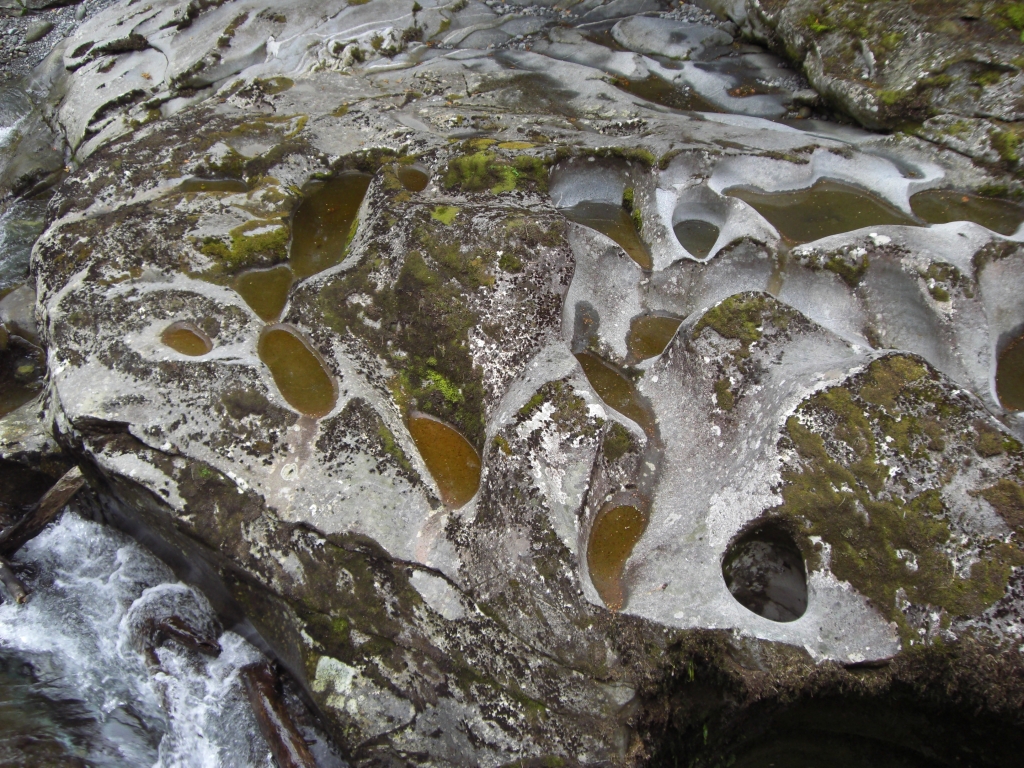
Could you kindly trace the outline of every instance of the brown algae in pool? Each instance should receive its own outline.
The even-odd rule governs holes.
[[[733,187],[724,193],[744,201],[754,208],[777,229],[785,241],[791,244],[810,242],[825,237],[870,226],[885,225],[920,225],[913,218],[878,197],[856,187],[831,180],[820,180],[809,188],[779,192],[769,192],[747,187]]]
[[[189,322],[176,322],[166,328],[161,335],[162,343],[183,355],[192,356],[201,356],[210,352],[213,347],[212,342],[204,332]]]
[[[653,269],[653,262],[646,246],[637,232],[630,215],[622,206],[609,203],[587,201],[568,208],[560,209],[560,213],[571,221],[596,230],[607,236],[620,245],[633,260],[644,270]]]
[[[642,401],[633,384],[621,372],[598,357],[588,352],[582,352],[575,355],[582,367],[584,372],[597,394],[609,406],[634,421],[649,435],[654,434],[655,420],[652,412]]]
[[[631,359],[638,361],[658,356],[662,353],[674,335],[682,320],[672,317],[649,315],[634,317],[631,323],[626,342],[628,351]]]
[[[192,193],[225,193],[236,194],[249,192],[249,187],[245,182],[237,179],[208,179],[193,177],[183,181],[177,186],[176,191],[183,194]]]
[[[289,267],[284,264],[268,269],[246,271],[237,276],[233,282],[233,287],[260,318],[269,323],[278,319],[286,303],[293,280],[293,276]]]
[[[613,610],[620,610],[625,602],[625,591],[621,581],[625,564],[648,524],[646,516],[634,506],[621,505],[600,511],[596,518],[590,534],[587,552],[588,567],[591,581],[607,607]]]
[[[957,221],[972,221],[992,231],[1005,235],[1013,235],[1024,221],[1024,206],[1006,200],[984,197],[954,190],[933,189],[916,193],[909,199],[914,214],[930,224],[942,224]]]
[[[692,255],[698,258],[704,258],[708,256],[717,241],[720,231],[719,227],[711,223],[698,219],[690,219],[677,222],[673,228],[674,234],[681,245]]]
[[[290,260],[292,269],[296,277],[303,278],[310,276],[341,262],[354,232],[357,214],[372,177],[364,173],[349,172],[328,180],[314,182],[309,186],[307,195],[300,204],[294,216]]]
[[[283,398],[296,410],[309,416],[318,417],[325,415],[333,409],[336,401],[336,393],[333,382],[319,356],[292,330],[281,326],[268,326],[261,335],[258,346],[259,357],[268,367]]]
[[[1009,344],[1001,354],[998,360],[996,375],[996,389],[1000,403],[1009,410],[1024,410],[1024,335]]]
[[[400,165],[397,171],[397,175],[400,182],[406,190],[413,192],[421,192],[428,186],[430,177],[424,168],[418,165]]]
[[[480,484],[481,462],[478,453],[465,437],[456,430],[443,422],[425,414],[415,412],[409,417],[408,428],[419,452],[436,483],[443,502],[449,507],[455,509],[465,505],[476,493]]]

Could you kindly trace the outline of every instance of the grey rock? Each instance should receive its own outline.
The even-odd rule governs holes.
[[[32,23],[26,30],[24,40],[26,44],[31,44],[37,42],[42,39],[52,31],[54,27],[53,23],[47,20]]]
[[[35,291],[31,286],[25,285],[16,289],[0,300],[0,320],[6,327],[10,333],[19,336],[33,344],[38,343],[38,335],[35,316],[35,306],[36,302]]]

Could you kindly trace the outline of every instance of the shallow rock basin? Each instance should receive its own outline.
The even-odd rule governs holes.
[[[429,185],[430,177],[426,169],[416,163],[412,165],[400,165],[397,171],[397,175],[400,182],[406,190],[413,192],[421,192]]]
[[[586,201],[560,211],[565,217],[574,222],[594,229],[609,237],[621,246],[632,259],[644,270],[650,270],[653,266],[653,261],[647,248],[637,232],[629,214],[622,206],[604,202]]]
[[[481,463],[479,455],[466,438],[453,428],[441,421],[426,414],[415,412],[409,417],[408,428],[419,452],[436,483],[443,502],[449,507],[454,509],[465,505],[476,493],[479,487],[481,474]]]
[[[786,531],[767,525],[741,535],[729,548],[723,561],[722,572],[729,590],[738,602],[755,613],[773,621],[784,622],[797,620],[806,610],[808,597],[805,567],[801,553]]]
[[[350,172],[324,182],[314,182],[309,185],[308,194],[295,213],[290,256],[292,270],[299,279],[310,276],[341,262],[351,238],[357,214],[372,177],[363,173]]]
[[[681,322],[678,318],[654,315],[645,315],[634,318],[631,322],[626,344],[630,357],[634,360],[638,361],[658,356],[662,353],[675,334]]]
[[[318,417],[325,415],[333,409],[337,396],[334,384],[318,354],[289,326],[267,326],[261,335],[258,346],[260,359],[267,365],[282,396],[296,410],[309,416]]]
[[[203,331],[191,323],[185,322],[177,322],[167,327],[161,334],[161,341],[167,346],[182,354],[189,356],[202,356],[210,352],[213,347],[212,341]]]
[[[699,258],[707,257],[719,237],[720,229],[717,225],[698,219],[688,219],[676,223],[673,228],[674,234],[682,246],[692,255]]]
[[[996,389],[1001,404],[1009,410],[1024,410],[1024,336],[1016,339],[1009,344],[999,357],[996,375]]]
[[[272,322],[278,319],[287,301],[289,291],[293,282],[292,270],[287,266],[281,265],[269,269],[247,271],[237,276],[233,282],[233,287],[260,318],[268,322]]]
[[[622,373],[592,353],[583,352],[575,354],[585,374],[596,392],[606,404],[634,421],[648,434],[652,434],[655,428],[655,419],[653,413],[642,401],[634,386]]]
[[[909,200],[914,214],[931,224],[941,224],[956,221],[972,221],[995,232],[1005,235],[1013,235],[1024,221],[1024,207],[1010,201],[976,195],[955,190],[933,189],[914,194]]]
[[[735,197],[749,204],[776,228],[784,240],[792,245],[814,241],[825,237],[866,227],[882,225],[919,225],[913,218],[876,196],[849,184],[823,179],[808,188],[781,192],[765,192],[757,188],[736,187],[726,190],[725,194]]]
[[[644,532],[647,524],[647,516],[636,507],[628,505],[619,505],[603,509],[596,518],[592,528],[588,544],[587,555],[590,578],[599,595],[609,608],[615,610],[621,609],[625,599],[625,592],[622,582],[623,571],[627,560]]]

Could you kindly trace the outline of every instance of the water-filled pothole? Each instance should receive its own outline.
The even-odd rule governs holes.
[[[673,228],[674,234],[681,245],[692,255],[698,258],[704,258],[708,256],[718,239],[721,229],[715,224],[699,219],[688,219],[676,223]]]
[[[1024,221],[1024,206],[1010,201],[979,196],[970,193],[944,189],[933,189],[916,193],[910,199],[911,208],[916,215],[930,224],[941,224],[957,221],[971,221],[1000,234],[1013,235]]]
[[[0,351],[0,417],[12,412],[34,398],[42,388],[45,364],[41,350],[28,344],[21,344],[7,339],[7,349]],[[0,328],[0,335],[5,335],[4,331]]]
[[[706,99],[691,87],[687,85],[678,86],[654,74],[639,80],[629,80],[617,77],[612,83],[621,90],[643,99],[668,108],[681,111],[721,112],[721,109]]]
[[[660,355],[674,336],[681,322],[678,318],[654,315],[642,315],[632,319],[626,341],[629,356],[632,360],[639,361]]]
[[[233,287],[260,318],[269,323],[278,319],[286,303],[293,280],[292,270],[286,265],[280,265],[269,269],[253,270],[241,273],[234,280]]]
[[[285,326],[268,326],[261,334],[258,346],[259,357],[267,365],[282,396],[291,406],[301,413],[315,417],[324,416],[334,408],[337,396],[333,381],[320,358],[295,331]]]
[[[449,507],[455,509],[464,505],[475,495],[479,487],[481,474],[481,462],[477,451],[461,433],[443,422],[426,414],[413,411],[408,422],[409,431],[423,460],[435,481],[443,502]]]
[[[249,192],[249,187],[245,182],[237,179],[208,179],[193,177],[184,180],[177,186],[176,191],[183,194],[194,193],[230,193],[235,194]]]
[[[315,274],[341,262],[353,234],[357,214],[372,177],[364,173],[349,172],[328,180],[312,182],[308,187],[306,196],[296,211],[293,224],[293,233],[290,254],[291,267],[296,277],[303,278]]]
[[[726,584],[733,597],[746,608],[761,616],[777,622],[786,622],[798,619],[806,610],[808,597],[806,573],[802,554],[788,532],[777,526],[769,524],[760,526],[741,535],[728,547],[721,566]]]
[[[777,229],[784,240],[791,244],[798,244],[870,226],[887,225],[920,225],[913,218],[880,198],[866,191],[844,183],[823,179],[808,188],[778,192],[770,192],[748,187],[732,187],[724,193],[742,200],[754,208]]]
[[[610,505],[598,513],[591,530],[587,551],[587,560],[591,581],[606,606],[613,610],[620,610],[624,604],[625,594],[622,577],[625,564],[647,526],[647,517],[636,505]]]
[[[397,175],[400,182],[406,190],[413,192],[422,192],[428,185],[430,180],[430,176],[424,167],[417,164],[411,165],[400,165],[397,171]]]
[[[213,342],[206,333],[192,323],[181,321],[170,325],[161,334],[162,343],[180,353],[189,356],[201,356],[210,352],[213,348]]]
[[[560,213],[573,222],[592,228],[609,237],[623,248],[630,257],[644,270],[653,269],[653,262],[646,245],[640,237],[629,213],[620,205],[606,202],[585,201],[568,208],[560,209]]]
[[[594,354],[587,352],[580,352],[575,355],[580,363],[587,378],[600,398],[609,406],[634,421],[650,436],[655,430],[655,420],[652,411],[641,399],[635,387],[624,374]]]
[[[1009,344],[999,356],[996,373],[996,386],[997,394],[1001,404],[1009,410],[1024,410],[1024,336],[1020,336]]]

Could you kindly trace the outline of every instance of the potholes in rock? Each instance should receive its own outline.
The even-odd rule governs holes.
[[[678,111],[721,112],[723,111],[688,85],[678,86],[656,75],[652,74],[642,80],[629,80],[622,78],[615,78],[612,82],[619,89],[650,102]]]
[[[397,176],[400,182],[406,190],[417,193],[423,191],[428,186],[430,179],[429,173],[422,165],[416,164],[410,165],[400,165],[397,170]]]
[[[678,318],[668,316],[650,315],[641,315],[632,319],[626,341],[628,351],[630,359],[637,362],[660,355],[665,349],[675,334],[681,322]]]
[[[267,365],[282,396],[291,406],[301,413],[315,417],[324,416],[334,408],[337,396],[333,381],[320,357],[294,329],[284,325],[266,326],[260,337],[258,347],[259,358]]]
[[[1024,409],[1024,334],[1009,343],[998,357],[996,376],[996,390],[1000,403],[1009,410],[1019,411]]]
[[[640,237],[629,213],[622,206],[607,202],[583,201],[571,207],[560,209],[559,212],[569,220],[596,230],[609,237],[623,248],[630,257],[644,270],[652,270],[653,261],[646,245]]]
[[[966,192],[944,189],[933,189],[916,193],[910,199],[910,204],[914,214],[930,224],[942,224],[957,221],[972,221],[990,230],[1005,235],[1013,235],[1024,221],[1024,206],[1005,200],[980,196]]]
[[[772,621],[787,622],[800,618],[806,610],[808,597],[806,573],[802,554],[788,532],[781,526],[766,524],[742,534],[727,548],[722,567],[726,584],[735,599],[749,610]]]
[[[700,219],[688,219],[676,223],[673,227],[674,234],[679,242],[689,253],[698,258],[707,258],[718,239],[721,230],[717,225]]]
[[[824,179],[807,188],[780,192],[766,192],[757,188],[735,187],[726,190],[725,194],[739,199],[749,204],[774,226],[786,242],[792,245],[809,242],[829,236],[870,226],[885,225],[905,225],[918,226],[919,222],[880,198],[862,189],[840,182]]]
[[[252,270],[239,274],[231,285],[260,318],[268,322],[273,322],[278,319],[286,303],[293,280],[292,270],[284,264],[268,269]]]
[[[588,352],[580,352],[575,355],[590,383],[600,398],[609,406],[635,422],[649,435],[654,434],[656,427],[654,415],[648,405],[644,403],[632,382],[619,370],[592,353]]]
[[[209,336],[194,324],[182,321],[173,323],[164,330],[161,335],[162,343],[181,354],[196,357],[205,355],[213,349],[213,343]]]
[[[479,487],[481,475],[481,461],[478,453],[465,437],[452,427],[429,415],[415,411],[410,414],[408,422],[409,431],[423,460],[435,481],[444,504],[450,508],[456,509],[466,504],[476,493]]]
[[[290,253],[291,266],[296,277],[304,278],[322,271],[341,262],[353,236],[358,211],[369,186],[372,177],[366,173],[348,172],[328,180],[312,182],[307,188],[306,196],[296,211],[293,224],[293,235]]]
[[[182,194],[197,193],[208,193],[243,194],[249,191],[248,185],[243,181],[236,179],[209,179],[194,177],[182,181],[177,187],[175,191]]]
[[[587,560],[591,581],[606,606],[613,610],[620,610],[625,602],[625,590],[621,580],[626,562],[647,527],[647,516],[637,505],[625,504],[609,504],[596,515],[589,539],[587,550]]]
[[[12,412],[34,398],[42,388],[45,365],[42,351],[37,347],[14,337],[9,337],[5,329],[0,324],[0,417]]]

